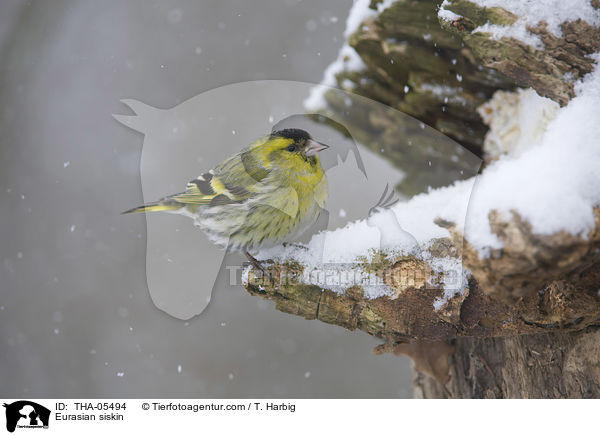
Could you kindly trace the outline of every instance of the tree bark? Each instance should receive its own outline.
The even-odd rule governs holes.
[[[482,260],[447,221],[437,223],[449,229],[452,238],[438,240],[430,250],[433,257],[447,255],[450,250],[461,256],[472,274],[467,290],[453,298],[439,310],[432,310],[433,301],[442,293],[438,278],[424,262],[411,257],[377,265],[379,277],[397,292],[394,296],[367,300],[358,286],[339,294],[289,279],[289,273],[300,274],[303,266],[274,264],[270,269],[275,281],[257,279],[251,271],[246,289],[250,294],[273,301],[280,311],[353,329],[359,329],[385,341],[374,351],[408,355],[415,360],[414,395],[423,398],[600,398],[600,212],[595,209],[596,229],[582,239],[563,233],[540,237],[515,213],[509,221],[492,212],[489,217],[492,230],[506,246]],[[348,40],[366,65],[365,71],[341,71],[337,76],[338,86],[397,108],[440,130],[484,158],[483,141],[487,129],[476,109],[497,90],[530,87],[564,106],[574,95],[574,82],[594,68],[589,54],[600,51],[600,30],[582,21],[562,23],[563,38],[547,33],[544,24],[529,30],[541,37],[545,48],[534,48],[512,38],[496,40],[473,29],[485,23],[504,25],[513,23],[518,17],[500,8],[484,8],[463,0],[451,0],[443,6],[460,17],[438,23],[437,16],[439,2],[423,1],[397,2],[362,24]],[[403,166],[403,155],[394,153],[394,141],[402,131],[392,114],[356,115],[346,112],[334,93],[328,93],[323,114],[333,113],[340,118],[357,116],[361,119],[347,119],[368,132],[360,141],[374,149],[387,148],[390,160],[408,173],[408,181],[420,176]],[[414,149],[410,161],[427,158],[425,149]],[[412,195],[419,190],[409,181],[398,188]],[[445,86],[446,95],[430,92],[432,86]],[[370,3],[374,10],[379,2]]]
[[[578,332],[557,332],[535,335],[525,335],[512,337],[476,338],[460,338],[455,341],[456,351],[450,358],[451,378],[445,387],[431,377],[416,372],[413,382],[415,398],[600,398],[600,329],[594,327]]]

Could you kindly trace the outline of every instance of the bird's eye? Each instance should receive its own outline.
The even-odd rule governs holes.
[[[292,152],[296,151],[296,145],[290,145],[287,147],[287,151]]]

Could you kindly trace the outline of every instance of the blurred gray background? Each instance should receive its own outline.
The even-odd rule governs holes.
[[[0,126],[0,220],[2,227],[0,247],[0,397],[208,397],[381,398],[410,397],[411,362],[404,358],[372,355],[371,350],[379,342],[370,336],[280,313],[271,304],[247,295],[242,289],[215,291],[207,311],[188,322],[172,318],[153,306],[146,287],[144,219],[119,216],[121,211],[141,203],[140,160],[143,137],[112,119],[112,113],[125,113],[119,99],[136,98],[156,107],[169,108],[204,91],[230,83],[259,79],[280,79],[319,82],[327,65],[334,59],[343,41],[342,34],[351,1],[157,1],[3,1],[0,5]]]

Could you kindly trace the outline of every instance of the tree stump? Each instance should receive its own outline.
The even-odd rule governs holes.
[[[252,295],[274,301],[277,310],[365,332],[384,341],[375,351],[411,356],[415,362],[414,393],[418,398],[600,398],[600,211],[595,210],[596,228],[583,238],[566,233],[538,236],[516,212],[509,220],[491,212],[489,217],[491,229],[505,245],[487,258],[480,258],[447,221],[437,223],[448,228],[452,237],[437,242],[460,253],[471,274],[467,291],[451,300],[441,310],[432,310],[432,302],[443,291],[429,279],[393,280],[394,276],[409,271],[411,277],[431,277],[432,271],[419,259],[409,257],[381,265],[379,273],[396,291],[396,296],[366,299],[360,287],[350,287],[342,294],[281,278],[301,271],[302,264],[275,264],[269,268],[275,281],[261,280],[251,271],[245,289]],[[474,31],[483,24],[510,25],[519,17],[499,7],[485,8],[464,0],[448,0],[441,6],[445,12],[438,21],[439,1],[396,1],[363,22],[347,40],[365,65],[363,71],[340,70],[335,77],[340,88],[374,99],[404,112],[441,131],[486,160],[490,158],[484,150],[484,139],[488,129],[477,109],[497,91],[530,87],[564,107],[574,95],[574,83],[595,67],[589,55],[600,51],[600,30],[581,20],[561,23],[562,38],[548,32],[544,24],[528,29],[542,40],[544,47],[533,47],[513,38],[494,38],[488,33]],[[399,189],[410,195],[419,192],[414,174],[393,151],[398,124],[391,114],[351,119],[360,109],[348,113],[335,93],[325,93],[322,111],[362,126],[367,134],[358,139],[371,149],[389,148],[388,158],[409,174]],[[410,161],[427,158],[425,150],[416,148]],[[381,1],[372,0],[370,7],[375,12]]]

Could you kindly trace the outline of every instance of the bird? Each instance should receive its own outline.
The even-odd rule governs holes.
[[[210,170],[187,183],[185,191],[165,197],[157,201],[139,206],[121,213],[130,214],[154,212],[165,212],[183,215],[191,218],[213,243],[232,252],[242,251],[253,266],[264,272],[262,265],[250,252],[290,242],[311,227],[325,208],[328,193],[327,182],[318,154],[330,147],[313,139],[307,131],[296,128],[284,128],[263,136]]]

